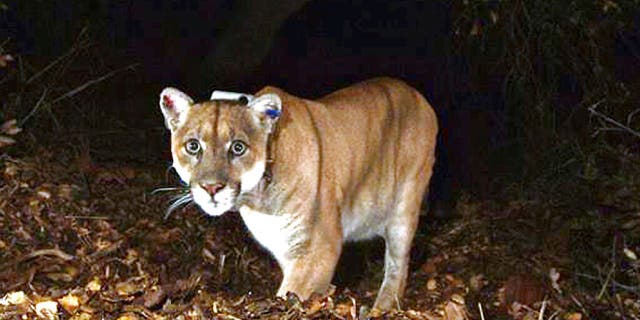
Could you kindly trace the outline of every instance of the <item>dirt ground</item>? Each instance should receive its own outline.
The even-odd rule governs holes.
[[[600,274],[586,272],[579,264],[609,265],[610,261],[589,260],[589,252],[588,229],[576,227],[575,222],[555,213],[559,208],[533,201],[500,203],[473,200],[463,195],[454,208],[455,218],[440,222],[424,215],[412,252],[412,270],[401,312],[382,313],[370,309],[382,276],[382,241],[346,247],[338,270],[333,294],[301,302],[294,296],[283,299],[273,297],[281,274],[274,260],[255,243],[236,214],[231,213],[219,218],[208,218],[191,204],[166,216],[165,209],[181,189],[162,190],[162,187],[177,187],[174,176],[163,167],[93,162],[88,156],[67,156],[43,148],[33,156],[12,157],[5,153],[0,160],[0,319],[354,319],[358,318],[401,319],[640,319],[638,287],[623,284],[611,276],[623,270],[631,282],[639,266],[634,247],[629,244],[612,244],[626,270],[602,269]],[[618,230],[619,234],[637,231],[637,223]]]

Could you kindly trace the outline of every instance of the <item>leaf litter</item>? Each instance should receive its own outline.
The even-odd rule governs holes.
[[[563,223],[544,216],[545,205],[533,202],[499,204],[462,197],[455,210],[460,217],[446,223],[429,223],[428,217],[423,217],[427,232],[418,234],[414,244],[413,270],[409,278],[403,311],[383,312],[370,309],[381,278],[382,258],[368,263],[364,279],[350,287],[337,287],[328,295],[315,295],[305,302],[292,295],[282,298],[273,297],[281,276],[276,262],[252,240],[237,214],[232,213],[216,219],[206,217],[193,206],[179,208],[167,219],[163,218],[173,193],[150,194],[154,188],[163,185],[164,168],[114,164],[88,165],[86,160],[64,163],[54,152],[43,150],[35,157],[13,158],[5,154],[1,159],[0,214],[0,318],[77,319],[457,319],[580,319],[613,317],[617,314],[638,315],[640,304],[633,291],[612,291],[605,281],[601,297],[576,286],[571,271],[567,240],[560,227],[552,230],[547,229],[549,222]],[[629,264],[638,265],[633,245],[629,242],[621,252]]]

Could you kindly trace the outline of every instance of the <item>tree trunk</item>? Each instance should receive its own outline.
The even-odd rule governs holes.
[[[219,88],[236,84],[254,70],[268,54],[272,46],[277,32],[288,16],[302,7],[308,0],[243,0],[239,1],[232,17],[219,38],[213,40],[211,52],[202,63],[200,83],[208,89]]]

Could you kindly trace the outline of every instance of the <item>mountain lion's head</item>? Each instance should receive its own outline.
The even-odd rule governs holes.
[[[281,113],[282,104],[280,98],[275,94],[264,94],[247,103],[230,100],[213,100],[195,104],[189,96],[174,88],[165,88],[160,95],[160,105],[167,127],[171,132],[171,148],[174,167],[183,181],[189,185],[193,199],[207,214],[215,216],[220,215],[234,208],[236,199],[239,195],[256,187],[264,175],[267,161],[268,139]]]

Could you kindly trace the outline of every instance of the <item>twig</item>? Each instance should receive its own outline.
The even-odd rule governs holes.
[[[123,240],[119,240],[114,243],[111,244],[107,247],[102,250],[91,253],[88,257],[89,261],[108,255],[120,248],[123,242]]]
[[[22,127],[40,108],[48,92],[48,88],[46,88],[42,93],[41,97],[39,99],[32,110],[21,120],[19,126]]]
[[[57,136],[58,140],[62,140],[67,141],[71,137],[93,137],[97,136],[118,135],[130,135],[133,133],[139,133],[143,134],[151,132],[161,132],[163,133],[166,129],[163,127],[159,126],[155,128],[144,129],[134,128],[119,129],[99,130],[77,130],[65,132],[64,135]]]
[[[625,285],[614,280],[611,280],[609,285],[612,286],[614,283],[616,287],[635,294],[640,294],[640,286]],[[581,273],[576,273],[577,276],[588,279],[602,281],[601,277],[597,277],[592,275]]]
[[[4,269],[10,266],[41,256],[54,256],[62,260],[67,261],[74,260],[75,256],[66,253],[56,248],[51,249],[45,249],[37,250],[26,255],[13,261],[0,266],[0,270]]]
[[[481,320],[485,320],[485,317],[484,317],[482,304],[479,302],[478,301],[478,306],[481,318]]]
[[[35,251],[27,255],[20,260],[27,260],[40,256],[46,255],[55,256],[63,260],[68,261],[75,259],[76,258],[72,255],[68,254],[59,249],[55,248],[51,249],[43,249]]]
[[[50,104],[54,104],[60,101],[71,97],[81,92],[90,86],[96,84],[105,80],[113,76],[118,73],[128,69],[132,70],[139,64],[132,64],[122,68],[114,70],[102,76],[95,79],[89,81],[62,95],[53,100]]]
[[[637,109],[630,113],[629,114],[627,117],[627,126],[630,126],[634,116],[639,112],[640,112],[640,108]]]
[[[542,320],[544,319],[544,315],[547,303],[547,297],[545,297],[542,303],[541,309],[540,309],[538,317],[538,320]]]
[[[44,68],[39,71],[28,79],[26,80],[25,84],[29,84],[44,74],[56,65],[63,61],[76,52],[80,49],[82,49],[82,47],[76,47],[74,46],[73,48],[63,55],[59,57],[50,63]]]
[[[610,273],[613,275],[615,274],[617,265],[617,250],[616,246],[617,244],[616,237],[615,235],[612,242],[611,255],[611,269]],[[613,287],[613,292],[616,292],[616,287],[615,283],[616,282],[612,283]]]
[[[572,294],[570,296],[572,300],[575,304],[579,306],[582,311],[587,317],[588,318],[590,318],[589,313],[581,302]]]
[[[596,108],[604,101],[602,100],[589,107],[588,109],[592,115],[596,116],[600,118],[604,121],[614,125],[615,126],[622,129],[627,132],[639,138],[640,138],[640,132],[636,131],[629,127],[621,123],[602,113],[596,110]]]
[[[76,219],[95,220],[110,220],[114,219],[112,217],[100,216],[80,216],[68,215],[64,217],[68,219]]]
[[[83,37],[86,33],[87,29],[85,26],[82,30],[78,36],[76,42],[77,45],[73,45],[70,50],[50,63],[45,67],[25,81],[25,84],[28,84],[35,80],[59,63],[79,50],[85,48],[82,45],[83,41]]]

